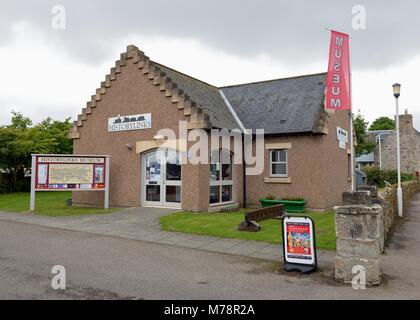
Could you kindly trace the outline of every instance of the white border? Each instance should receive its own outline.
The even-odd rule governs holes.
[[[283,229],[284,233],[283,236],[283,245],[285,249],[284,252],[284,258],[286,262],[300,264],[310,265],[314,265],[315,263],[315,250],[314,243],[315,239],[314,232],[313,223],[311,219],[303,217],[294,217],[286,216],[283,220]],[[302,259],[288,258],[287,255],[287,230],[286,226],[287,222],[296,223],[309,223],[310,228],[311,240],[311,259],[305,260],[307,259]]]
[[[284,149],[269,149],[269,163],[270,177],[277,178],[288,178],[288,149]],[[286,174],[273,174],[272,171],[272,166],[273,162],[272,161],[272,152],[275,151],[285,151],[286,153],[286,160],[285,162],[277,161],[279,162],[274,162],[274,164],[282,164],[282,163],[286,164]]]
[[[157,202],[151,201],[146,201],[146,160],[145,162],[147,156],[155,152],[158,152],[158,149],[153,149],[140,154],[141,164],[141,178],[140,176],[141,184],[140,192],[141,202],[141,207],[151,207],[173,209],[182,209],[183,193],[182,181],[183,177],[183,169],[181,164],[181,180],[178,181],[176,180],[170,182],[169,186],[180,186],[181,190],[180,191],[180,202],[166,202],[166,190],[162,190],[166,187],[166,183],[162,183],[162,177],[160,182],[161,192],[161,201]],[[161,166],[161,176],[162,174],[162,170],[164,170],[166,175],[166,167],[163,169],[163,166]],[[180,151],[175,150],[179,155]],[[170,184],[174,182],[178,182],[175,184]],[[163,191],[165,194],[162,194]]]

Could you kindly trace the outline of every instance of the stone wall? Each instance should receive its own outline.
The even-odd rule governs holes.
[[[389,235],[389,231],[394,223],[397,216],[397,194],[396,186],[391,186],[377,193],[376,187],[364,187],[355,192],[347,192],[343,193],[342,205],[334,207],[336,228],[337,248],[335,263],[335,278],[346,283],[351,283],[355,275],[353,267],[362,267],[366,273],[366,285],[375,285],[379,284],[381,280],[380,264],[381,252],[383,254],[385,242]],[[403,195],[403,209],[407,207],[410,198],[416,193],[420,191],[420,181],[416,180],[402,183]]]
[[[378,197],[381,201],[382,206],[383,210],[384,230],[384,235],[386,241],[390,230],[395,220],[398,215],[397,208],[397,193],[396,186],[394,185],[381,190],[378,193]],[[416,193],[420,191],[420,183],[419,179],[414,181],[408,181],[402,183],[403,196],[403,210],[407,207],[409,199]]]
[[[381,279],[380,266],[379,262],[383,245],[383,231],[382,208],[380,205],[372,203],[372,199],[370,191],[343,192],[343,204],[334,208],[335,212],[336,232],[337,240],[337,249],[335,261],[335,278],[346,283],[351,283],[354,276],[354,267],[362,267],[366,272],[366,284],[371,285],[376,285],[380,283]]]

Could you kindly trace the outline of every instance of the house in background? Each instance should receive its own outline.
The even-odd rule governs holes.
[[[357,169],[362,170],[366,165],[370,165],[371,166],[375,164],[375,161],[374,152],[369,152],[371,153],[361,155],[355,159],[356,163]]]
[[[368,137],[371,141],[376,141],[376,148],[372,153],[358,157],[356,160],[357,165],[361,168],[367,164],[372,164],[384,170],[395,170],[397,167],[397,155],[396,134],[396,130],[381,130],[377,131],[367,131]],[[400,136],[401,172],[412,173],[420,172],[420,132],[415,129],[413,123],[413,117],[406,109],[404,114],[399,116]]]
[[[375,150],[369,153],[361,155],[355,159],[357,169],[362,170],[366,165],[375,166],[381,168],[381,152],[382,148],[381,148],[383,140],[394,132],[394,130],[375,130],[373,131],[367,131],[366,134],[367,135],[366,139],[371,142],[375,142],[376,146]]]

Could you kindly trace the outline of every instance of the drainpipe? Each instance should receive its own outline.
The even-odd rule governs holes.
[[[245,132],[243,132],[242,137],[242,149],[243,175],[243,208],[246,208],[247,206],[247,196],[246,179],[246,172],[245,153],[245,149],[244,151],[245,143]]]
[[[382,170],[382,161],[381,146],[381,133],[380,133],[377,138],[378,138],[379,146],[379,168],[381,172]]]

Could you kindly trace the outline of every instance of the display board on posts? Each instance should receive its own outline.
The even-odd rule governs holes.
[[[104,200],[104,208],[109,209],[109,181],[110,159],[110,155],[67,155],[45,154],[32,154],[31,183],[30,211],[35,211],[35,202],[36,192],[43,191],[104,191],[105,195]]]

